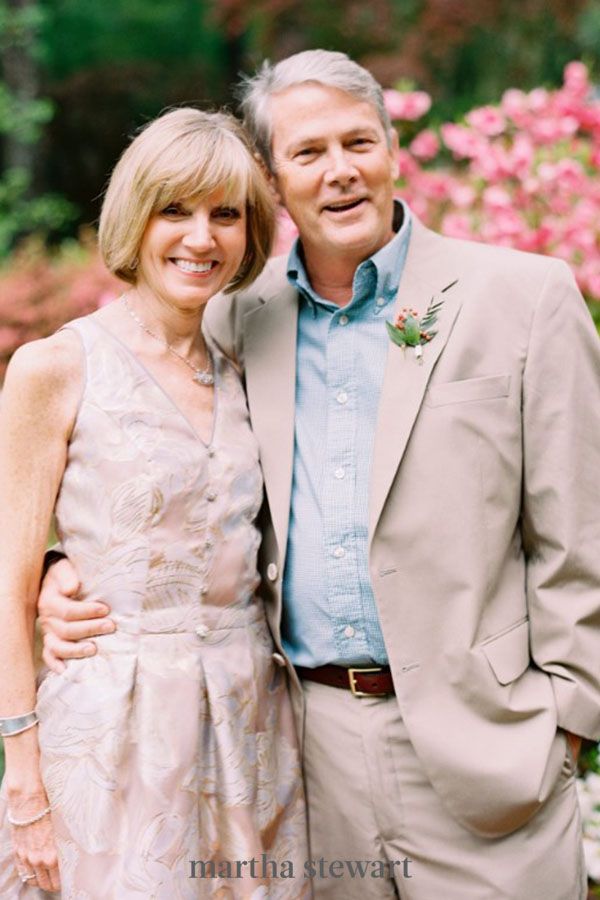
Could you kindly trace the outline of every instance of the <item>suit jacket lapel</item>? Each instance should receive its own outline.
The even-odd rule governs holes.
[[[433,297],[445,300],[436,324],[437,335],[423,349],[422,365],[416,359],[412,347],[403,350],[390,341],[378,413],[373,453],[369,497],[369,534],[371,540],[403,455],[435,364],[450,334],[461,304],[461,297],[455,263],[444,242],[439,236],[425,228],[413,217],[409,249],[393,314],[393,320],[403,307],[415,308],[422,317]]]
[[[244,336],[246,367],[246,383],[252,427],[258,440],[268,502],[279,549],[281,569],[283,569],[287,540],[293,464],[296,354],[298,307],[297,292],[288,284],[280,285],[276,295],[265,297],[265,303],[249,312],[244,319]]]

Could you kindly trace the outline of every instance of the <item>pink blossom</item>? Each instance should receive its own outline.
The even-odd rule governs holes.
[[[440,142],[436,133],[432,129],[427,129],[420,132],[412,141],[409,146],[410,152],[420,160],[427,161],[432,159],[438,154],[440,147]]]
[[[543,88],[536,88],[528,93],[528,107],[532,112],[539,113],[547,109],[550,98],[549,92]]]
[[[572,61],[565,66],[564,73],[564,82],[565,86],[570,92],[582,97],[586,94],[589,88],[588,71],[587,67],[581,61]]]
[[[428,112],[431,106],[431,97],[423,91],[403,92],[393,89],[383,90],[384,102],[387,110],[390,117],[393,121],[400,120],[414,121],[420,118]]]
[[[508,89],[503,95],[501,100],[500,109],[505,116],[511,119],[522,128],[530,121],[531,115],[529,109],[528,97],[523,91],[515,89]]]
[[[492,209],[510,209],[512,205],[512,199],[509,193],[504,188],[494,185],[485,189],[482,196],[484,204]]]
[[[441,224],[441,229],[442,233],[448,236],[461,239],[474,239],[470,221],[468,215],[457,213],[448,213],[443,218]]]
[[[420,170],[419,165],[417,162],[407,150],[400,148],[397,154],[396,159],[398,170],[398,178],[406,178],[415,176]]]
[[[485,151],[486,147],[486,143],[482,136],[463,126],[450,123],[445,123],[440,129],[443,141],[450,150],[459,158],[475,158]]]
[[[454,182],[451,187],[449,193],[449,198],[453,206],[463,209],[467,209],[473,205],[477,195],[475,189],[469,184],[457,182]]]
[[[506,120],[500,111],[496,108],[492,106],[485,106],[480,108],[472,110],[466,117],[468,124],[486,136],[495,136],[500,134],[505,130],[506,124]]]

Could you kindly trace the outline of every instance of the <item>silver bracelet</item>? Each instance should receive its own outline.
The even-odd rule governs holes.
[[[6,718],[0,718],[0,736],[5,738],[19,734],[33,727],[38,724],[37,712],[33,711],[23,715]]]
[[[48,807],[36,815],[28,819],[20,820],[14,819],[11,814],[7,811],[7,819],[10,825],[14,827],[26,827],[39,821],[51,812],[51,806]]]

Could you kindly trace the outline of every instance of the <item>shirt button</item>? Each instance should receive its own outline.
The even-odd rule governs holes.
[[[339,317],[339,323],[342,327],[343,326],[347,325],[349,321],[349,317],[344,314]]]
[[[278,566],[274,563],[270,563],[267,568],[267,576],[270,581],[276,581],[278,574]]]
[[[207,625],[201,624],[194,630],[199,638],[205,638],[209,633],[209,629]]]
[[[347,625],[344,630],[344,636],[348,638],[352,638],[355,634],[355,630],[351,625]]]
[[[382,307],[385,303],[385,299],[382,297],[378,297],[376,300],[376,304],[378,307]]]
[[[214,458],[215,454],[215,450],[213,448],[209,448],[208,453],[209,458]]]
[[[343,479],[345,476],[345,471],[344,469],[340,467],[335,470],[334,474],[336,479]]]
[[[346,553],[345,549],[341,546],[337,546],[333,551],[333,556],[336,558],[342,558],[344,557]]]
[[[214,491],[209,491],[206,495],[206,498],[208,502],[212,502],[217,499],[217,495]]]
[[[337,402],[342,405],[346,403],[348,399],[348,396],[346,392],[342,391],[341,391],[337,394],[336,398]]]

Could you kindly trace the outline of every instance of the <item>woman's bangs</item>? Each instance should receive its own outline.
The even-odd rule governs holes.
[[[153,213],[161,211],[170,203],[191,199],[196,200],[207,196],[218,190],[225,190],[224,202],[234,205],[244,205],[254,193],[251,172],[251,162],[245,149],[238,141],[216,140],[212,142],[211,153],[207,154],[206,137],[199,147],[194,148],[188,147],[166,166],[163,159],[162,172],[155,184],[155,200],[153,206]]]

